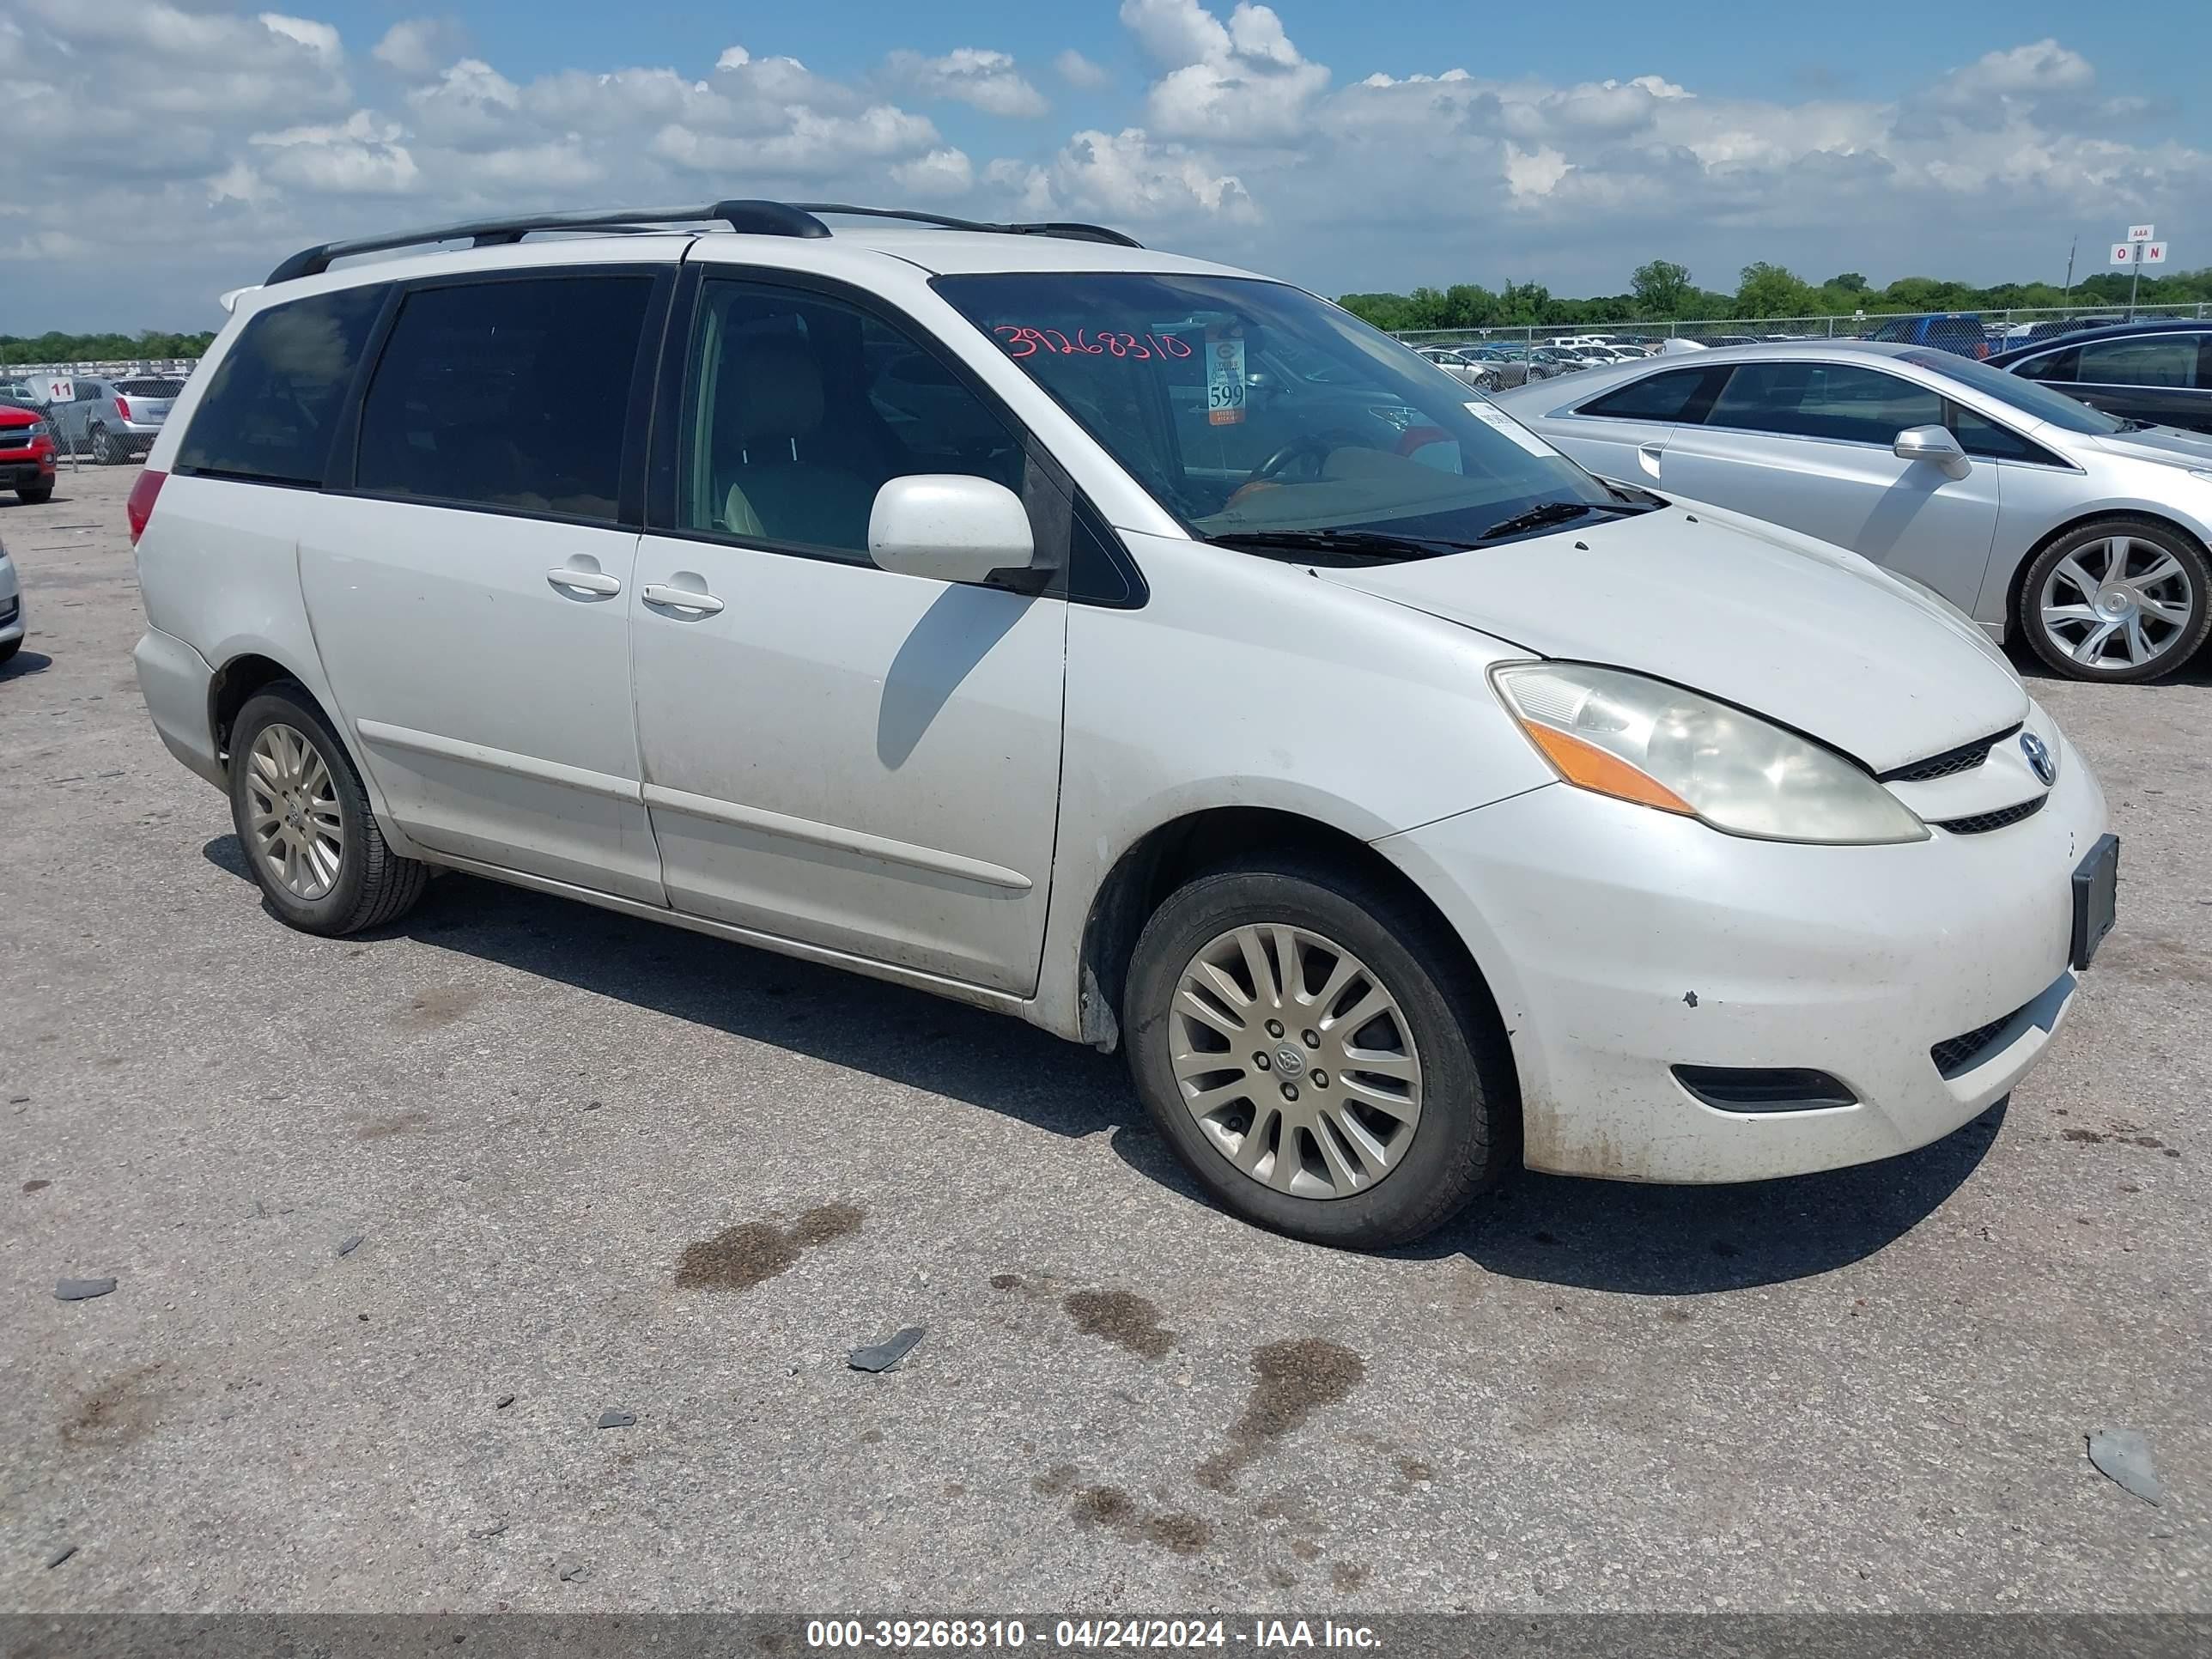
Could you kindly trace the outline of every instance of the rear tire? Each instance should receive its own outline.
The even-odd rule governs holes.
[[[2185,665],[2212,633],[2212,567],[2203,547],[2174,526],[2153,520],[2130,517],[2102,520],[2069,530],[2045,546],[2022,573],[2018,592],[2021,626],[2033,651],[2052,671],[2070,679],[2104,683],[2136,683],[2160,678]]]
[[[1382,883],[1288,854],[1201,874],[1167,898],[1143,928],[1131,963],[1122,1011],[1131,1074],[1155,1125],[1194,1176],[1223,1206],[1252,1223],[1316,1243],[1358,1249],[1388,1249],[1432,1232],[1502,1176],[1515,1147],[1518,1096],[1509,1052],[1486,993],[1458,945],[1432,914]],[[1194,1015],[1191,991],[1211,1005]],[[1286,951],[1297,963],[1288,975],[1280,968]]]
[[[121,458],[120,451],[110,434],[103,427],[94,427],[90,434],[91,458],[94,464],[103,465],[115,465]]]
[[[394,854],[386,842],[350,757],[322,714],[298,686],[278,683],[249,698],[234,723],[231,738],[230,792],[234,824],[249,867],[274,912],[289,925],[305,932],[333,938],[391,923],[417,902],[430,875],[428,866]]]

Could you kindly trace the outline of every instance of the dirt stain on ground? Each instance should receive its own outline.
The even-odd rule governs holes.
[[[1073,1464],[1063,1463],[1054,1466],[1048,1471],[1032,1478],[1031,1484],[1033,1490],[1044,1496],[1059,1496],[1073,1489],[1079,1476],[1079,1469]]]
[[[1320,1559],[1322,1553],[1322,1546],[1313,1539],[1299,1538],[1292,1540],[1291,1547],[1292,1553],[1302,1562],[1310,1563]]]
[[[858,1232],[866,1213],[854,1205],[835,1201],[805,1210],[788,1229],[767,1220],[740,1223],[706,1240],[696,1242],[684,1248],[675,1276],[676,1288],[744,1291],[795,1266],[804,1252]]]
[[[21,1191],[25,1194],[33,1194],[44,1190],[51,1186],[51,1182],[45,1179],[33,1179],[22,1182]]]
[[[416,995],[393,1022],[404,1027],[417,1030],[438,1029],[456,1023],[482,1002],[484,993],[471,987],[456,985],[430,988]]]
[[[417,1109],[406,1111],[386,1118],[371,1120],[362,1124],[356,1132],[356,1141],[372,1142],[417,1132],[428,1127],[431,1121],[428,1112]]]
[[[64,1444],[72,1449],[120,1449],[137,1442],[155,1427],[160,1402],[149,1386],[163,1368],[157,1363],[121,1372],[79,1401],[72,1414],[62,1424],[59,1433]]]
[[[1157,1361],[1168,1352],[1175,1334],[1160,1327],[1158,1309],[1146,1298],[1127,1291],[1081,1291],[1069,1294],[1061,1304],[1083,1334],[1102,1337],[1146,1359]]]
[[[1242,1414],[1230,1430],[1231,1446],[1197,1464],[1194,1474],[1200,1485],[1218,1492],[1233,1491],[1237,1474],[1304,1425],[1316,1407],[1342,1403],[1364,1377],[1364,1362],[1357,1352],[1326,1339],[1308,1338],[1268,1344],[1255,1351],[1250,1362],[1256,1376]]]
[[[1080,1530],[1103,1527],[1132,1541],[1147,1543],[1174,1554],[1188,1557],[1201,1553],[1212,1538],[1212,1523],[1188,1511],[1148,1510],[1123,1489],[1108,1485],[1077,1488],[1069,1516]]]
[[[2069,1128],[2061,1132],[2062,1139],[2076,1144],[2100,1145],[2109,1143],[2136,1146],[2152,1150],[2165,1150],[2164,1142],[2153,1136],[2118,1128],[2109,1133],[2082,1128]]]
[[[1368,1569],[1360,1564],[1340,1561],[1332,1567],[1331,1580],[1333,1587],[1340,1592],[1352,1592],[1361,1589],[1366,1582]]]
[[[1433,1481],[1433,1469],[1425,1462],[1413,1457],[1401,1457],[1396,1463],[1402,1485],[1401,1490],[1411,1491],[1415,1486]]]

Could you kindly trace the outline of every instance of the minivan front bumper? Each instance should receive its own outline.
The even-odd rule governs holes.
[[[1539,1170],[1666,1182],[1733,1182],[1840,1167],[1899,1154],[1948,1134],[2006,1094],[2045,1053],[2072,1006],[2073,875],[2106,831],[2106,799],[2081,757],[2060,737],[2060,775],[2039,812],[2001,830],[1887,847],[1830,847],[1751,841],[1560,783],[1375,842],[1439,904],[1487,976],[1510,1035],[1522,1095],[1526,1164]],[[1851,1103],[1776,1110],[1717,1108],[1681,1080],[1674,1067],[1822,1073],[1846,1086]]]

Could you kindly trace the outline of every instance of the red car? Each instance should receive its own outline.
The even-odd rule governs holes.
[[[40,413],[11,403],[0,402],[0,488],[11,487],[26,503],[43,503],[50,499],[55,489],[56,448],[51,424]]]

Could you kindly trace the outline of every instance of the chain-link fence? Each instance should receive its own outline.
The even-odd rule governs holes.
[[[60,463],[72,466],[122,465],[143,459],[195,364],[191,360],[161,359],[118,362],[0,365],[0,400],[28,407],[45,417]]]

